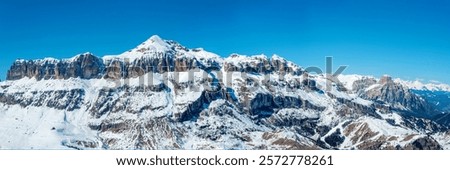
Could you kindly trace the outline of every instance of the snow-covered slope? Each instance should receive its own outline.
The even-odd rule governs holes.
[[[435,115],[446,118],[441,112],[437,113],[434,106],[412,91],[412,87],[386,76],[378,79],[369,76],[349,75],[340,75],[337,80],[331,80],[322,75],[310,75],[299,66],[276,55],[269,57],[262,55],[249,56],[233,54],[226,59],[202,49],[189,49],[172,40],[164,40],[157,36],[153,36],[133,49],[118,55],[112,55],[99,58],[90,53],[82,54],[66,60],[48,59],[31,61],[21,60],[15,62],[8,73],[8,81],[0,82],[0,139],[0,147],[4,149],[205,149],[436,149],[449,148],[448,122],[435,119]]]

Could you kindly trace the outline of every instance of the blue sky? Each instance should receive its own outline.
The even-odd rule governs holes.
[[[231,0],[203,1],[199,0],[181,1],[171,0],[149,1],[96,1],[92,0],[64,1],[42,0],[38,1],[0,0],[0,78],[4,80],[8,67],[16,58],[33,59],[46,57],[67,58],[88,51],[100,56],[111,54],[118,54],[134,47],[155,33],[166,39],[173,39],[190,48],[201,47],[225,57],[232,53],[248,54],[278,54],[304,67],[317,66],[324,68],[325,56],[334,56],[335,69],[339,65],[349,65],[348,69],[343,73],[380,76],[386,74],[405,79],[412,80],[418,79],[433,80],[450,83],[450,7],[450,1],[440,0],[431,1],[421,0],[367,0],[363,1],[349,0],[314,0],[284,1],[280,0],[240,1]]]

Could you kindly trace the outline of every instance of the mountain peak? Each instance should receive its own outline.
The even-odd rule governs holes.
[[[165,42],[160,36],[156,35],[152,35],[146,42],[148,41],[152,42],[165,43]]]
[[[135,48],[134,51],[141,52],[145,52],[149,51],[154,52],[165,52],[169,50],[170,50],[170,45],[166,42],[168,41],[164,40],[157,35],[153,35],[148,39]]]
[[[276,54],[273,54],[271,58],[272,60],[276,60],[285,61],[287,60],[282,57]]]

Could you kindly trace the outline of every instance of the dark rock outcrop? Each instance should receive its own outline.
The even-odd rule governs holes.
[[[279,73],[282,75],[291,74],[296,75],[300,75],[304,73],[303,69],[285,60],[278,57],[270,59],[265,56],[252,56],[246,60],[238,63],[225,61],[223,66],[225,71],[230,72],[242,72],[249,73],[266,74],[275,73],[273,72]],[[243,57],[236,54],[234,54],[229,57],[229,59]]]
[[[341,133],[339,128],[335,132],[325,138],[325,142],[331,146],[333,147],[337,147],[344,142],[345,138]]]
[[[420,138],[416,140],[410,144],[405,147],[404,149],[407,150],[441,150],[443,149],[439,144],[437,141],[430,137],[423,137],[425,138]]]
[[[32,106],[38,107],[45,106],[51,108],[62,110],[72,111],[80,108],[83,103],[85,92],[83,89],[74,89],[70,90],[45,91],[32,91],[30,96],[23,93],[15,93],[11,94],[7,93],[0,93],[0,102],[9,105],[19,105],[23,107]]]

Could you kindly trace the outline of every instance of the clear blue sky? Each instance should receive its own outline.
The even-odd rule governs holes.
[[[118,54],[134,47],[155,33],[166,39],[173,39],[190,48],[200,47],[227,57],[230,53],[271,55],[276,53],[302,66],[317,66],[324,67],[325,56],[334,56],[335,65],[349,65],[345,73],[350,74],[354,73],[378,76],[385,74],[411,80],[419,79],[440,81],[450,84],[450,1],[442,0],[366,0],[362,1],[352,0],[314,0],[284,1],[280,0],[260,1],[236,1],[230,0],[202,1],[198,0],[180,1],[173,0],[143,1],[126,0],[122,1],[100,1],[88,0],[52,1],[48,0],[36,1],[0,0],[0,78],[4,79],[8,68],[16,58],[34,59],[46,57],[65,58],[88,51],[100,56],[108,54]]]

